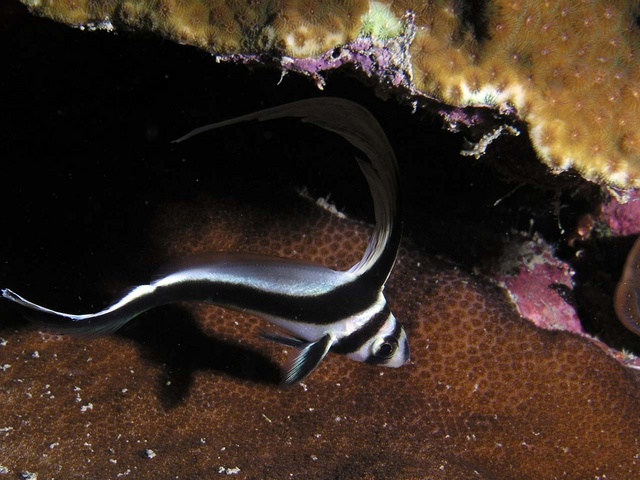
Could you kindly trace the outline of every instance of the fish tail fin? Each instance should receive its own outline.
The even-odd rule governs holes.
[[[152,286],[147,285],[136,287],[111,306],[97,313],[76,315],[52,310],[29,301],[9,289],[1,289],[0,293],[3,298],[10,301],[13,305],[24,318],[44,329],[55,333],[76,335],[86,337],[95,337],[115,332],[134,317],[158,304],[157,296],[151,297],[151,293],[156,289]]]

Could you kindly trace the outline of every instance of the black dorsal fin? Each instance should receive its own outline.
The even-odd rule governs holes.
[[[244,121],[255,120],[262,121],[290,117],[296,117],[305,122],[311,123],[341,136],[365,154],[366,159],[358,159],[358,163],[366,178],[373,198],[376,225],[368,246],[362,259],[349,270],[374,285],[381,288],[385,283],[394,264],[400,240],[402,227],[400,211],[398,169],[396,157],[382,128],[373,115],[363,107],[349,100],[332,97],[325,97],[302,100],[263,110],[198,128],[176,140],[176,144],[201,133]]]

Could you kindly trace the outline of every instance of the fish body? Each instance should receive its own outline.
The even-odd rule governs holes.
[[[637,335],[640,335],[640,237],[638,237],[633,246],[626,259],[621,278],[616,288],[614,299],[614,308],[619,319],[625,327]]]
[[[242,121],[255,119],[262,120],[293,116],[338,133],[364,152],[368,158],[358,162],[366,177],[373,197],[376,222],[374,232],[362,260],[347,271],[336,271],[320,265],[257,254],[213,253],[190,256],[171,265],[148,284],[135,287],[110,306],[100,312],[76,315],[56,311],[34,304],[8,289],[0,290],[1,295],[19,308],[23,316],[54,331],[88,335],[110,334],[141,313],[155,307],[181,301],[201,301],[250,313],[265,319],[286,331],[288,335],[264,335],[268,339],[297,348],[288,361],[284,381],[288,385],[301,381],[317,367],[331,349],[358,361],[394,367],[402,366],[409,358],[409,346],[405,331],[389,309],[383,294],[384,286],[395,261],[401,233],[399,214],[397,167],[395,157],[378,123],[368,111],[353,103],[342,99],[324,98],[296,102],[201,128],[177,141],[182,141],[197,133]]]

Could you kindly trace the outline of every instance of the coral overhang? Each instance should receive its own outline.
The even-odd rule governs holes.
[[[505,110],[514,109],[528,126],[530,138],[541,160],[557,173],[573,168],[590,180],[621,188],[640,187],[640,100],[638,50],[640,46],[640,31],[636,21],[640,9],[638,1],[587,1],[531,2],[521,0],[465,1],[366,1],[362,0],[235,2],[212,0],[21,0],[34,11],[75,26],[110,29],[123,27],[154,31],[173,40],[202,48],[221,57],[266,54],[304,59],[313,58],[365,36],[372,36],[381,48],[401,36],[411,43],[398,65],[408,65],[405,79],[414,92],[456,107],[487,106]]]

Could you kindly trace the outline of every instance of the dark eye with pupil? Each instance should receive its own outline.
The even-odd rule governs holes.
[[[397,342],[393,341],[386,341],[382,343],[376,353],[376,356],[380,358],[391,358],[395,352],[397,348]]]

